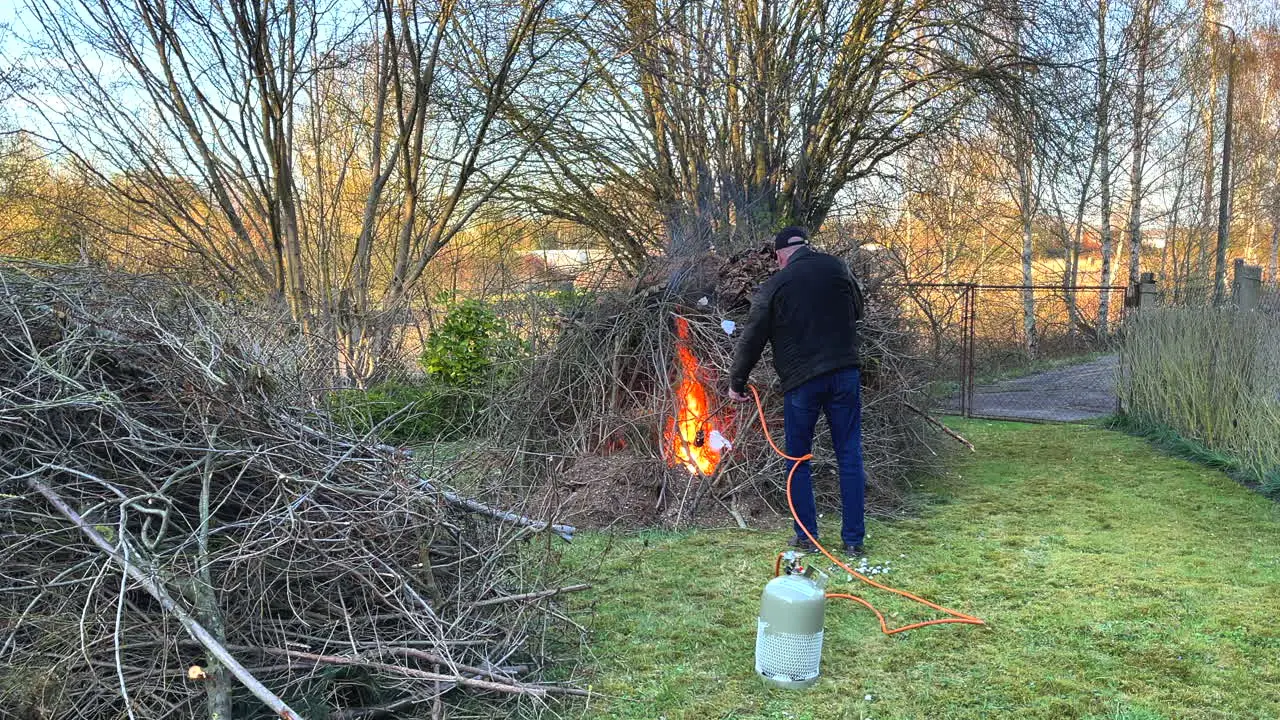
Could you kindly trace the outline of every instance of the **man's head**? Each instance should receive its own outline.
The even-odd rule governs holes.
[[[780,267],[785,267],[793,254],[800,248],[808,246],[809,234],[806,228],[799,226],[788,226],[775,235],[775,254]]]

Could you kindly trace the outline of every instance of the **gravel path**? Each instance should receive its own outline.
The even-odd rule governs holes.
[[[975,389],[971,411],[972,416],[1017,420],[1064,422],[1075,422],[1099,418],[1115,412],[1117,403],[1115,389],[1118,360],[1117,355],[1106,355],[1091,361],[1062,367],[1018,378],[980,385]],[[943,414],[959,414],[959,395],[953,395],[933,405],[934,410]]]
[[[979,386],[975,389],[972,415],[1044,421],[1072,422],[1097,418],[1116,412],[1115,380],[1118,366],[1117,355],[1107,355],[1090,362],[1067,366],[1019,378]]]

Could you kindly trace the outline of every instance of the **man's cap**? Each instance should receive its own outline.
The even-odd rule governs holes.
[[[809,237],[809,233],[806,228],[799,226],[788,226],[776,234],[774,239],[775,245],[775,251],[790,247],[808,244]]]

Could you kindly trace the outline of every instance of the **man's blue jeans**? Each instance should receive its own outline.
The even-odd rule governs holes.
[[[784,405],[785,441],[787,454],[797,458],[812,452],[814,432],[820,412],[825,413],[829,423],[838,465],[842,498],[842,541],[847,544],[862,544],[865,538],[864,501],[865,484],[861,437],[860,378],[858,368],[848,368],[823,375],[808,381],[785,394]],[[797,468],[792,480],[791,497],[798,517],[815,539],[819,536],[810,464],[807,460]],[[796,525],[797,536],[804,538],[800,525]],[[789,461],[786,470],[792,469]]]

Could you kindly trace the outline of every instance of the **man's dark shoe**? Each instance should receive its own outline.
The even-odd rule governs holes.
[[[856,556],[861,557],[866,555],[863,544],[859,543],[845,543],[844,548],[846,553],[852,556]]]
[[[818,552],[818,548],[807,537],[795,536],[788,542],[788,546],[810,553],[814,553]]]

